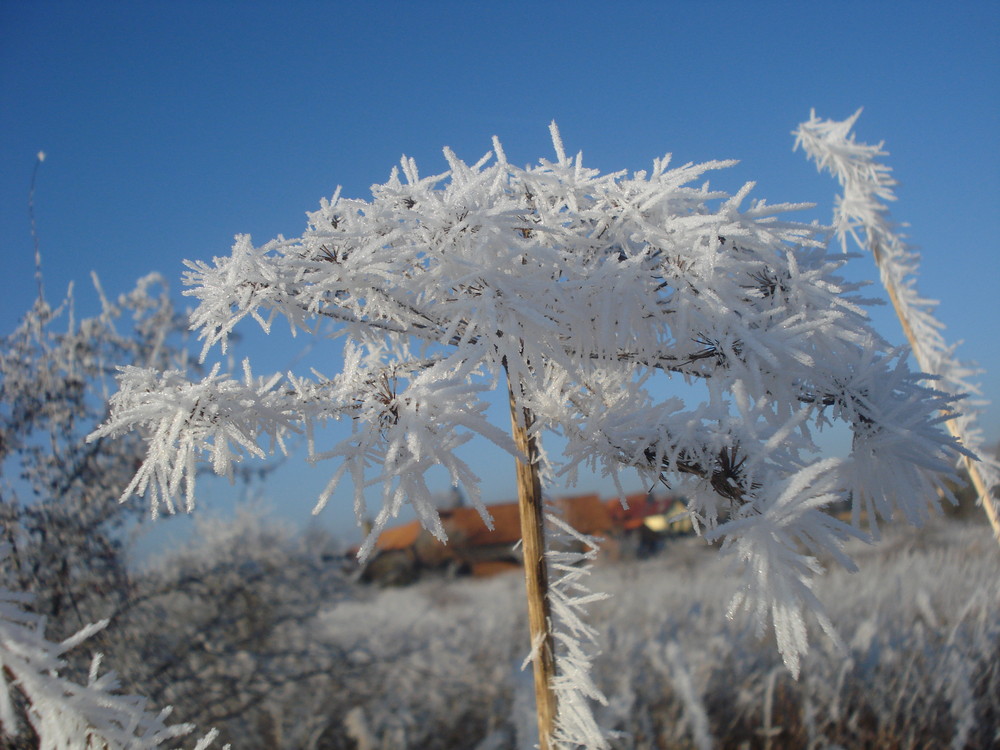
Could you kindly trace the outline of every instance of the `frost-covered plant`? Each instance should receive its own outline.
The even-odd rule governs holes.
[[[587,605],[608,598],[607,593],[592,593],[585,580],[591,573],[593,563],[598,553],[599,539],[580,533],[556,514],[549,514],[547,518],[554,532],[552,542],[547,544],[547,554],[554,577],[548,593],[553,617],[558,625],[554,634],[559,672],[552,684],[559,710],[552,738],[557,747],[607,748],[606,740],[591,711],[590,700],[607,706],[607,699],[592,679],[593,650],[600,633],[586,620]]]
[[[32,597],[10,591],[5,585],[0,587],[0,738],[15,739],[22,729],[16,706],[23,700],[23,711],[35,734],[40,750],[117,750],[135,750],[158,747],[194,731],[192,724],[165,724],[171,710],[155,711],[148,709],[146,698],[121,694],[117,678],[113,672],[101,672],[101,655],[94,656],[86,684],[78,683],[60,674],[67,666],[62,655],[105,627],[107,620],[88,625],[60,643],[49,641],[45,634],[46,618],[25,610],[24,605]],[[206,750],[218,734],[213,730],[196,743],[195,750]],[[0,550],[0,563],[8,563],[9,549],[6,545]]]
[[[126,567],[126,530],[142,509],[116,502],[140,463],[142,442],[138,434],[125,439],[84,439],[108,414],[107,400],[117,367],[125,363],[160,369],[187,366],[186,319],[175,308],[163,278],[153,273],[139,280],[132,291],[109,300],[93,274],[100,312],[90,317],[79,317],[72,283],[63,301],[53,308],[46,298],[37,235],[35,247],[37,298],[13,332],[0,338],[0,547],[4,589],[0,601],[4,653],[0,657],[3,703],[1,736],[18,746],[40,740],[43,747],[125,747],[146,747],[186,733],[184,726],[167,728],[155,714],[146,715],[143,699],[117,695],[119,678],[98,672],[100,662],[71,647],[83,640],[112,656],[109,660],[127,673],[120,680],[132,689],[148,694],[133,678],[150,675],[117,658],[152,631],[147,620],[142,631],[133,630],[141,613],[128,612],[138,599],[149,600],[148,577],[137,577]],[[33,203],[28,198],[34,236]],[[31,613],[19,609],[30,601]]]
[[[672,750],[697,747],[806,748],[995,747],[1000,737],[1000,563],[986,527],[939,518],[917,531],[899,524],[885,529],[882,544],[872,547],[855,540],[848,545],[863,572],[854,575],[833,567],[815,586],[845,644],[842,651],[823,638],[804,655],[799,680],[791,680],[777,652],[759,640],[746,620],[725,618],[732,585],[726,583],[728,562],[698,539],[676,539],[653,559],[595,566],[589,587],[612,595],[589,608],[587,624],[598,632],[599,655],[591,661],[590,678],[609,700],[594,709],[600,727],[613,730],[608,743],[616,750]],[[329,722],[319,747],[353,747],[347,734],[359,735],[348,713],[362,719],[373,746],[417,750],[529,750],[533,747],[530,674],[522,671],[525,606],[517,574],[484,579],[424,580],[406,588],[360,589],[356,600],[331,606],[312,622],[314,637],[339,655],[334,669],[312,686],[303,702],[316,701],[313,713]],[[246,737],[248,747],[275,747],[251,735]]]
[[[0,457],[3,479],[0,483],[0,535],[10,546],[14,576],[21,590],[33,592],[35,611],[52,617],[52,625],[69,633],[121,606],[129,592],[122,540],[123,527],[140,512],[135,504],[121,505],[116,501],[133,474],[143,451],[138,435],[122,440],[84,440],[107,415],[107,400],[117,366],[127,363],[156,368],[181,367],[186,356],[180,340],[185,330],[184,318],[175,309],[162,278],[154,274],[142,278],[131,292],[109,301],[94,276],[101,312],[88,318],[77,316],[72,285],[61,305],[50,307],[39,285],[39,297],[14,331],[0,339]]]
[[[933,313],[936,302],[921,296],[916,287],[919,256],[906,242],[891,220],[887,204],[896,199],[891,169],[875,159],[887,155],[882,143],[873,145],[857,142],[852,131],[861,112],[860,108],[848,119],[840,122],[820,119],[812,111],[810,119],[795,131],[796,141],[821,170],[825,169],[838,179],[843,192],[835,201],[834,228],[845,252],[849,236],[860,247],[872,253],[917,362],[922,370],[939,378],[941,390],[957,395],[982,393],[973,378],[981,372],[975,366],[956,360],[956,346],[948,344],[942,333],[944,326]],[[1000,464],[985,451],[984,437],[976,422],[976,408],[965,407],[964,412],[947,420],[947,427],[967,448],[983,457],[981,463],[973,463],[967,455],[963,459],[996,535],[1000,541],[1000,511],[992,491],[1000,482]]]
[[[500,144],[471,166],[446,149],[448,172],[423,178],[410,158],[366,201],[335,195],[311,215],[304,235],[255,246],[247,236],[238,237],[229,257],[189,263],[188,293],[200,301],[191,319],[204,341],[203,358],[248,316],[268,331],[279,316],[296,330],[343,338],[344,362],[339,374],[253,376],[248,363],[241,381],[217,372],[193,383],[178,372],[131,367],[123,371],[110,418],[93,439],[145,430],[150,450],[127,493],[145,491],[154,510],[182,493],[191,507],[196,460],[207,455],[218,474],[231,474],[235,460],[281,448],[289,433],[305,432],[311,459],[339,461],[316,509],[322,508],[343,479],[351,478],[359,522],[367,515],[365,487],[382,485],[382,505],[360,554],[368,554],[378,533],[408,502],[432,533],[445,537],[424,474],[441,465],[488,521],[474,470],[457,451],[475,435],[492,441],[515,457],[526,458],[508,435],[486,419],[487,393],[509,386],[517,424],[535,438],[551,430],[566,440],[562,457],[527,456],[547,478],[590,466],[620,482],[622,470],[635,470],[646,482],[667,481],[687,496],[698,526],[744,562],[744,591],[737,603],[748,606],[762,630],[771,622],[787,666],[796,673],[807,643],[802,613],[820,610],[810,588],[822,555],[852,565],[841,549],[867,511],[870,522],[897,515],[921,523],[964,448],[940,427],[955,398],[935,389],[871,328],[856,287],[837,275],[846,258],[828,252],[824,229],[781,217],[800,206],[749,200],[750,183],[731,196],[709,188],[704,175],[732,161],[670,167],[670,158],[656,159],[650,171],[603,174],[568,156],[553,124],[556,159],[520,169],[509,162]],[[836,420],[854,432],[852,453],[841,459],[822,458],[811,432]],[[351,421],[352,435],[332,446],[317,445],[316,427],[340,418]],[[703,395],[688,402],[664,394],[670,380],[701,384]],[[828,511],[841,499],[854,503],[854,526],[841,522]]]
[[[332,541],[317,531],[299,539],[280,526],[266,523],[256,507],[241,507],[233,518],[197,517],[191,538],[133,575],[130,607],[116,620],[122,642],[108,645],[107,656],[127,679],[127,686],[146,695],[157,704],[170,704],[184,720],[220,729],[220,739],[241,747],[305,747],[310,733],[330,720],[321,713],[313,715],[317,677],[336,672],[341,680],[358,679],[343,663],[344,654],[310,637],[310,624],[320,608],[334,606],[347,595],[348,583],[337,568],[340,557],[332,552]]]

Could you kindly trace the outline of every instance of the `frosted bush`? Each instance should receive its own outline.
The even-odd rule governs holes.
[[[321,607],[330,607],[350,597],[348,582],[340,572],[338,548],[318,530],[299,536],[281,525],[266,521],[259,507],[243,505],[233,517],[197,516],[191,537],[148,565],[148,569],[134,576],[132,606],[119,617],[118,628],[123,637],[109,648],[109,656],[133,685],[159,703],[169,703],[188,721],[219,728],[221,738],[241,748],[302,747],[330,721],[317,706],[323,692],[316,684],[332,674],[355,681],[363,666],[343,664],[344,655],[315,638],[312,620]]]
[[[137,503],[119,504],[117,500],[135,472],[144,445],[137,434],[126,439],[86,441],[86,436],[107,417],[107,400],[118,365],[131,364],[154,368],[183,366],[187,356],[183,346],[184,320],[175,308],[162,277],[151,274],[139,280],[133,289],[115,298],[106,297],[95,275],[94,284],[100,305],[96,315],[81,315],[72,285],[61,303],[53,308],[41,294],[13,331],[0,338],[0,537],[8,544],[12,586],[33,595],[33,611],[50,617],[49,626],[55,637],[64,637],[92,621],[102,619],[125,605],[129,591],[124,531],[143,515]],[[106,632],[94,636],[103,649]],[[86,674],[86,664],[79,664],[80,674]]]

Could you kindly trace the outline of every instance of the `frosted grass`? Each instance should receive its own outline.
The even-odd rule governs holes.
[[[660,559],[597,567],[592,586],[614,596],[591,607],[601,653],[594,662],[592,679],[610,700],[597,710],[597,721],[610,730],[612,748],[752,747],[916,746],[985,747],[996,741],[1000,709],[1000,617],[1000,564],[987,527],[941,523],[924,531],[889,534],[882,549],[857,548],[862,573],[854,576],[834,567],[816,586],[844,646],[822,636],[803,658],[799,680],[791,679],[772,643],[756,638],[751,621],[724,616],[732,593],[723,584],[726,563],[699,539],[680,540]],[[408,589],[383,591],[325,612],[314,622],[318,635],[367,668],[363,684],[345,685],[325,708],[331,716],[327,737],[363,735],[379,748],[531,748],[531,683],[517,670],[528,645],[518,574],[485,581],[429,581]]]

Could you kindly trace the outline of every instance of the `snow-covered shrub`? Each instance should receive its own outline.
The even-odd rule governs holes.
[[[3,544],[0,663],[3,667],[0,712],[3,746],[140,748],[169,744],[192,731],[193,724],[165,725],[168,712],[149,711],[146,698],[121,694],[121,678],[102,669],[101,656],[91,657],[77,645],[82,642],[106,653],[142,636],[124,632],[119,617],[130,605],[134,589],[126,558],[126,532],[143,511],[134,504],[122,505],[117,500],[139,463],[140,439],[85,441],[85,437],[107,416],[107,398],[117,366],[124,363],[153,367],[183,367],[188,359],[182,342],[187,325],[174,307],[162,278],[154,274],[141,278],[134,289],[111,302],[93,276],[101,311],[92,317],[78,317],[72,285],[61,304],[51,308],[44,295],[39,257],[37,253],[39,296],[14,331],[0,340],[0,538]],[[214,732],[197,746],[206,748]]]
[[[87,443],[85,438],[107,415],[107,398],[117,366],[131,364],[152,367],[182,367],[186,358],[181,337],[185,330],[184,318],[175,310],[162,278],[151,274],[113,302],[106,297],[94,277],[102,309],[96,316],[77,316],[72,286],[64,301],[53,309],[41,295],[15,331],[0,340],[0,533],[11,551],[5,564],[11,566],[19,590],[33,593],[35,611],[51,618],[50,626],[61,638],[93,621],[103,619],[124,605],[129,592],[122,531],[142,514],[139,506],[117,502],[141,458],[141,440],[135,435],[122,440],[101,439]]]
[[[117,625],[122,640],[108,648],[108,657],[128,679],[128,685],[158,703],[172,705],[179,716],[198,725],[217,727],[221,739],[242,748],[305,747],[309,736],[330,721],[322,712],[313,711],[317,698],[316,678],[335,673],[343,679],[357,679],[353,672],[339,667],[343,655],[313,638],[311,622],[320,608],[333,606],[350,596],[346,579],[340,568],[343,562],[332,542],[318,531],[301,537],[265,518],[259,508],[241,507],[233,518],[197,517],[193,537],[132,576],[132,601]]]

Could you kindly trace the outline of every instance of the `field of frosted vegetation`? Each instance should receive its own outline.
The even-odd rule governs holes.
[[[592,619],[602,634],[593,677],[610,701],[596,713],[602,725],[613,731],[613,748],[987,748],[1000,744],[1000,555],[987,526],[943,519],[925,530],[895,529],[876,547],[854,546],[862,572],[852,575],[833,567],[817,589],[843,639],[842,651],[816,627],[798,682],[790,678],[771,640],[758,638],[744,620],[725,617],[733,579],[715,550],[696,537],[676,540],[657,558],[598,566],[591,587],[614,596],[591,607]],[[357,586],[334,572],[317,539],[295,540],[245,517],[243,524],[203,529],[204,539],[149,573],[140,587],[155,592],[158,576],[165,587],[131,608],[132,635],[105,645],[118,671],[146,689],[161,704],[173,703],[176,718],[219,727],[236,748],[520,750],[535,746],[531,669],[519,669],[528,649],[521,577],[517,572],[486,580],[433,578],[407,588],[385,589]],[[171,594],[167,581],[182,582]]]

